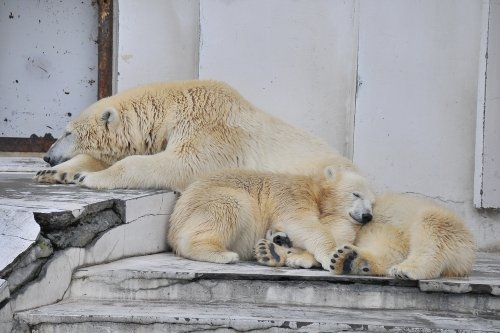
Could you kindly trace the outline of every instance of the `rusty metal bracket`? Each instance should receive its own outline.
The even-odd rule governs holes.
[[[46,152],[52,144],[56,141],[51,134],[47,134],[43,137],[37,136],[33,134],[28,138],[6,137],[0,137],[0,152]]]
[[[98,34],[98,94],[97,98],[100,99],[112,95],[113,63],[113,0],[98,0],[99,8],[99,14],[98,23],[99,27]]]

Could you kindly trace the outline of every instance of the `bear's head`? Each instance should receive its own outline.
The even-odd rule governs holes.
[[[129,155],[146,154],[156,153],[151,147],[158,144],[152,142],[152,128],[154,119],[144,114],[145,105],[138,105],[141,101],[124,101],[115,97],[107,97],[93,104],[85,110],[76,118],[67,124],[64,134],[53,144],[44,156],[44,160],[52,166],[59,164],[79,154],[87,154],[98,160],[111,164]],[[167,140],[164,136],[161,141]]]
[[[370,222],[373,217],[373,207],[375,200],[375,195],[365,178],[355,171],[344,169],[340,169],[333,166],[329,166],[324,169],[325,183],[321,211],[328,214],[333,214],[338,217],[345,218],[356,224],[364,224]]]

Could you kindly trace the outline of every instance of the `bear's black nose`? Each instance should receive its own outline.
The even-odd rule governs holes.
[[[50,157],[46,155],[46,156],[43,157],[43,159],[45,162],[50,164]]]
[[[371,221],[373,217],[372,214],[368,213],[363,213],[362,216],[362,223],[367,223]]]

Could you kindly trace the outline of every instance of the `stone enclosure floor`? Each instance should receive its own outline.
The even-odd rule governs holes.
[[[75,216],[85,207],[105,204],[113,200],[126,200],[137,196],[155,193],[155,191],[119,190],[115,191],[97,191],[81,188],[71,185],[47,185],[35,183],[32,179],[34,172],[46,166],[40,158],[24,158],[0,157],[0,272],[6,267],[35,240],[40,230],[40,226],[33,221],[33,213],[41,214],[55,212],[72,212]],[[423,291],[441,291],[455,293],[465,293],[470,292],[500,295],[500,253],[478,253],[473,273],[469,277],[457,279],[439,279],[420,281],[401,281],[380,277],[334,276],[325,271],[317,270],[273,269],[265,268],[254,263],[245,263],[233,265],[215,265],[203,263],[185,261],[176,269],[186,273],[199,267],[210,265],[214,275],[221,274],[227,277],[243,274],[274,276],[278,279],[325,280],[342,283],[351,282],[374,284],[392,284],[418,287]]]

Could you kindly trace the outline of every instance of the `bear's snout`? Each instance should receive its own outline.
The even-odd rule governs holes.
[[[373,218],[372,214],[370,213],[363,213],[362,216],[362,221],[360,222],[365,223],[366,223],[370,222]]]
[[[51,166],[54,166],[55,165],[55,161],[53,160],[51,160],[50,156],[46,155],[43,158],[43,160]]]

